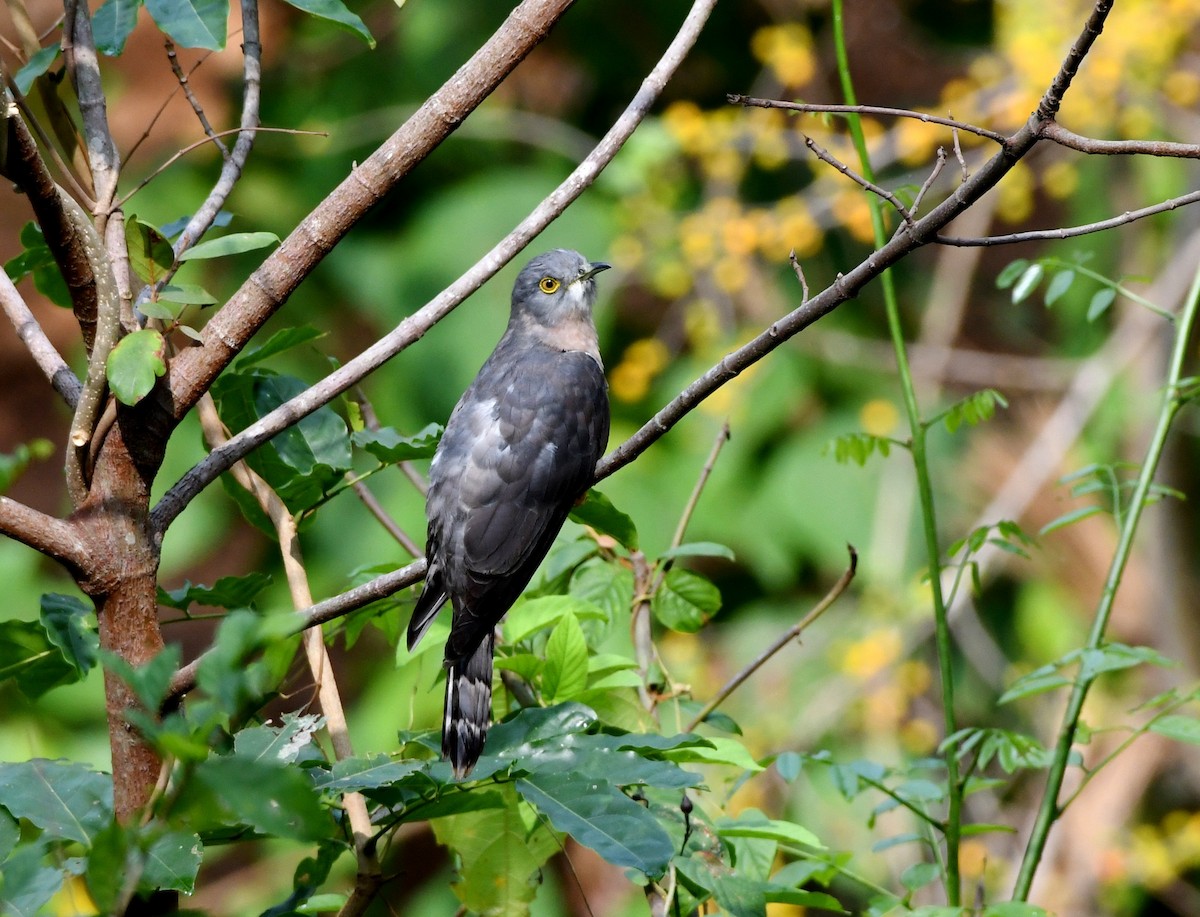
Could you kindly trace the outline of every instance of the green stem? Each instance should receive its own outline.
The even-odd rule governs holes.
[[[1178,323],[1162,404],[1155,429],[1139,474],[1133,495],[1119,531],[1119,540],[1111,562],[1089,635],[1086,649],[1097,649],[1102,644],[1115,599],[1132,547],[1138,524],[1174,418],[1188,397],[1181,391],[1180,380],[1200,296],[1200,270],[1194,279]],[[1085,699],[1095,676],[1081,672],[1071,691],[1047,779],[1047,784],[1014,888],[1013,900],[1023,901],[1027,899],[1052,826],[1065,807],[1059,805],[1058,800]]]
[[[906,350],[895,288],[891,273],[889,269],[880,275],[890,335],[895,353],[905,409],[911,433],[910,450],[914,464],[927,558],[928,577],[933,601],[936,651],[939,665],[945,735],[951,735],[958,731],[955,708],[951,634],[941,581],[941,567],[934,502],[926,444],[927,427],[922,421]],[[946,845],[945,878],[947,901],[953,907],[961,904],[961,883],[959,863],[963,793],[956,756],[946,754],[948,811],[944,831]],[[833,18],[838,70],[845,103],[852,106],[857,105],[845,44],[842,0],[833,0]],[[847,120],[864,177],[871,182],[875,180],[860,119],[856,114],[850,114]],[[868,192],[876,248],[882,247],[887,241],[882,210],[879,200]]]

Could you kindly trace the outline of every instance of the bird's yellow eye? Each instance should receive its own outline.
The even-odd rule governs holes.
[[[539,287],[542,292],[548,294],[552,294],[557,291],[560,286],[560,282],[556,279],[547,275],[539,281]]]

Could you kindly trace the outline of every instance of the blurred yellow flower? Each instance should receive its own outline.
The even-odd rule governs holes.
[[[892,435],[895,431],[899,423],[900,415],[894,404],[890,401],[885,399],[871,399],[864,404],[859,413],[859,422],[865,433],[880,437]]]
[[[856,187],[839,190],[832,199],[831,209],[837,221],[847,229],[855,240],[867,244],[873,244],[874,236],[870,207],[865,197],[865,191]]]
[[[816,62],[813,54],[811,33],[800,23],[786,23],[760,28],[751,39],[751,50],[756,58],[771,69],[778,81],[785,87],[796,87],[806,84],[816,73]]]
[[[868,680],[894,662],[898,657],[903,648],[902,640],[897,632],[889,628],[884,628],[870,633],[850,645],[846,650],[841,661],[841,669],[847,674],[861,681]]]

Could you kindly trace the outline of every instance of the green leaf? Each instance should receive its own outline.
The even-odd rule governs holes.
[[[179,262],[217,258],[265,248],[280,241],[278,236],[270,232],[244,232],[231,234],[214,239],[203,241],[182,253],[179,257]]]
[[[130,831],[114,820],[97,833],[92,842],[85,875],[88,890],[100,913],[112,913],[126,876],[140,868],[137,848],[131,842]]]
[[[195,881],[203,856],[203,845],[197,834],[186,831],[169,831],[151,841],[145,855],[141,884],[143,888],[174,890],[191,895],[195,889]]]
[[[201,48],[209,50],[221,50],[225,47],[228,15],[228,0],[147,0],[146,7],[156,24],[179,45],[190,48]]]
[[[603,611],[591,603],[570,595],[552,595],[522,601],[511,610],[503,624],[503,631],[506,643],[515,644],[527,639],[543,629],[554,626],[565,616],[604,621],[605,615]]]
[[[1154,720],[1149,725],[1150,730],[1173,740],[1195,745],[1200,745],[1200,721],[1192,717],[1177,715],[1167,715]]]
[[[742,742],[729,737],[717,736],[708,736],[707,741],[711,747],[697,745],[670,750],[663,755],[670,760],[680,762],[692,762],[727,765],[735,767],[751,773],[756,773],[765,769],[753,757]]]
[[[1041,281],[1046,270],[1040,263],[1034,263],[1027,266],[1013,286],[1011,297],[1014,304],[1019,304],[1029,296]]]
[[[214,756],[196,766],[193,779],[221,803],[235,823],[244,823],[267,835],[306,841],[318,840],[329,834],[332,826],[311,783],[302,771],[287,766],[234,756]]]
[[[329,21],[350,32],[359,36],[373,49],[376,45],[375,40],[361,19],[353,13],[339,0],[285,0],[292,6],[315,17]]]
[[[0,454],[0,494],[6,492],[9,488],[23,473],[33,460],[43,460],[53,455],[54,449],[53,443],[46,439],[39,439],[18,445],[12,453]]]
[[[1111,642],[1096,648],[1083,650],[1081,655],[1080,678],[1090,680],[1105,672],[1120,670],[1147,663],[1166,668],[1173,667],[1176,663],[1149,647],[1141,646],[1131,646],[1117,642]]]
[[[724,817],[717,819],[714,825],[719,836],[724,838],[743,837],[767,839],[782,843],[823,849],[824,845],[820,841],[811,831],[794,822],[770,819],[757,809],[749,808],[742,811],[736,819]]]
[[[835,460],[840,464],[846,464],[852,461],[862,468],[871,456],[877,453],[886,459],[894,443],[890,438],[864,433],[850,433],[841,435],[826,443],[822,450],[822,454],[827,454],[832,450]]]
[[[98,50],[109,56],[118,56],[122,53],[128,37],[136,25],[137,15],[142,5],[142,0],[106,0],[95,12],[92,23],[94,40]]]
[[[547,642],[545,650],[545,664],[542,671],[542,694],[548,702],[560,702],[572,699],[586,687],[588,675],[587,666],[587,644],[578,620],[574,614],[567,613],[561,616]]]
[[[997,700],[997,704],[1005,704],[1021,698],[1072,685],[1072,680],[1052,669],[1047,671],[1043,668],[1020,677]]]
[[[100,650],[99,655],[105,669],[111,671],[129,687],[147,710],[158,710],[169,691],[171,679],[179,666],[181,646],[173,642],[165,647],[146,663],[135,667],[114,653]]]
[[[1086,518],[1103,513],[1104,509],[1099,506],[1093,505],[1079,508],[1061,515],[1043,526],[1039,531],[1039,535],[1045,535],[1080,521]]]
[[[30,222],[22,228],[19,238],[24,251],[6,263],[3,268],[15,285],[27,276],[32,275],[37,290],[57,306],[70,309],[73,305],[70,293],[55,260],[46,243],[40,228],[36,223]]]
[[[166,373],[165,342],[161,333],[151,329],[143,329],[127,335],[121,339],[109,354],[106,365],[106,373],[110,388],[117,399],[128,405],[135,405],[151,391],[157,378]]]
[[[93,624],[93,610],[90,605],[73,596],[54,594],[46,594],[41,597],[41,622],[46,631],[50,643],[59,648],[66,661],[74,667],[80,678],[86,675],[96,663],[99,639]]]
[[[948,432],[953,433],[965,423],[973,426],[990,419],[994,414],[997,405],[1007,408],[1008,404],[1005,398],[998,392],[992,389],[985,389],[971,395],[950,406],[941,416]]]
[[[6,621],[0,623],[0,682],[13,678],[21,692],[31,699],[36,699],[54,687],[75,682],[79,677],[78,669],[65,659],[60,649],[51,643],[44,627],[40,622]]]
[[[272,575],[260,572],[254,572],[241,576],[228,576],[219,578],[211,587],[185,580],[184,585],[173,590],[158,589],[158,604],[186,611],[192,604],[229,609],[253,607],[253,599],[272,582]]]
[[[1012,286],[1016,281],[1026,270],[1029,265],[1028,259],[1016,259],[1005,267],[996,278],[996,286],[1000,289],[1006,289]]]
[[[175,304],[209,306],[217,303],[218,299],[201,286],[190,284],[182,284],[175,283],[165,285],[155,293],[156,301]]]
[[[1114,301],[1116,297],[1116,290],[1109,287],[1105,287],[1095,293],[1090,300],[1086,315],[1087,321],[1092,322],[1099,318],[1107,311]]]
[[[234,754],[238,757],[284,764],[293,764],[313,751],[322,760],[320,751],[314,748],[313,735],[324,725],[324,717],[312,714],[297,715],[284,713],[280,727],[267,724],[240,730],[234,737]]]
[[[702,576],[687,570],[672,568],[665,576],[662,585],[652,598],[651,606],[656,619],[669,628],[681,633],[696,633],[721,608],[721,595],[716,586]]]
[[[608,535],[630,551],[638,549],[638,534],[632,518],[616,508],[607,497],[593,488],[588,491],[583,501],[571,510],[570,517],[577,523],[591,527],[601,534]]]
[[[609,621],[627,621],[631,610],[634,584],[632,571],[626,566],[600,558],[594,558],[583,562],[572,574],[569,586],[569,593],[602,609]]]
[[[364,449],[382,464],[389,465],[412,460],[430,458],[435,454],[443,429],[439,424],[429,424],[416,434],[408,437],[402,435],[392,427],[385,427],[378,430],[357,430],[351,436],[351,441],[354,446]]]
[[[303,326],[282,329],[273,334],[262,344],[256,347],[248,348],[234,361],[234,368],[239,371],[293,348],[324,337],[325,333],[311,326]]]
[[[86,846],[112,819],[112,777],[94,771],[82,764],[59,760],[33,759],[17,763],[0,763],[0,804],[16,817],[26,819],[52,837],[77,841]]]
[[[22,95],[28,95],[35,81],[49,70],[56,59],[61,48],[58,42],[52,45],[41,49],[32,56],[27,63],[18,70],[14,76],[14,81]]]
[[[356,757],[344,759],[335,763],[327,775],[319,775],[315,781],[318,789],[340,794],[351,791],[367,790],[390,785],[417,771],[423,766],[423,762],[411,760],[405,761],[393,760],[389,755],[381,753],[370,757]]]
[[[675,559],[681,557],[719,557],[731,561],[736,561],[735,553],[725,545],[709,542],[684,543],[661,554],[659,560]]]
[[[936,864],[923,862],[913,864],[904,870],[900,876],[901,883],[909,892],[914,892],[938,879],[940,875],[940,869]]]
[[[1044,301],[1046,306],[1051,306],[1067,292],[1075,279],[1075,272],[1071,270],[1059,270],[1050,281],[1045,294]]]
[[[988,905],[983,912],[982,917],[1050,917],[1047,911],[1040,907],[1026,902],[1002,902]]]
[[[139,278],[146,284],[154,285],[160,282],[174,265],[175,259],[173,248],[162,232],[152,225],[140,220],[135,216],[131,216],[126,220],[125,234],[129,255],[130,265]]]
[[[40,844],[26,844],[3,863],[3,880],[0,884],[0,912],[8,917],[39,917],[46,912],[42,909],[61,888],[64,877],[63,869],[44,866],[45,852]]]
[[[540,773],[516,781],[517,792],[548,818],[556,829],[569,834],[578,842],[592,849],[608,862],[620,867],[637,869],[650,877],[663,874],[674,852],[674,844],[657,820],[648,810],[601,779],[593,779],[570,773]]]

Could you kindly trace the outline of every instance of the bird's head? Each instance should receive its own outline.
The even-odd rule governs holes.
[[[533,258],[522,270],[518,276],[513,289],[512,308],[514,317],[522,316],[548,328],[576,321],[591,321],[591,311],[596,295],[595,275],[612,267],[605,262],[591,262],[578,252],[562,249],[556,249]]]

